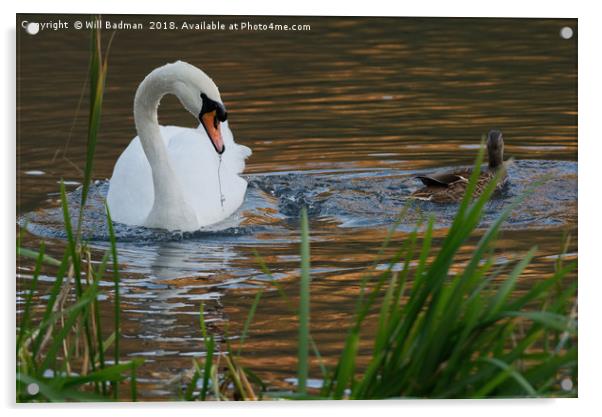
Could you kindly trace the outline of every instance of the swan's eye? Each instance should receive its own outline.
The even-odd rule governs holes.
[[[217,103],[213,100],[208,97],[203,93],[201,93],[202,105],[202,109],[201,114],[204,114],[212,111],[216,109],[217,107]]]

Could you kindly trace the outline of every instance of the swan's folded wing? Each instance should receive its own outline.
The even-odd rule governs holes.
[[[249,147],[242,145],[237,144],[238,147],[242,157],[245,159],[252,155],[252,151]]]
[[[252,153],[251,149],[249,147],[238,144],[234,141],[233,133],[229,128],[228,120],[222,124],[221,129],[226,151],[223,156],[225,164],[227,164],[231,170],[238,174],[243,173],[245,166],[245,159],[249,157]]]
[[[241,174],[244,170],[245,166],[245,160],[253,153],[249,147],[242,145],[234,144],[234,153],[230,159],[229,157],[229,162],[233,169],[237,174]]]
[[[168,148],[169,158],[187,203],[194,209],[200,226],[206,226],[223,220],[236,211],[243,201],[247,183],[235,170],[244,165],[241,147],[234,143],[226,144],[226,151],[222,156],[221,165],[220,160],[204,130],[196,129],[180,128],[179,133],[171,138]]]

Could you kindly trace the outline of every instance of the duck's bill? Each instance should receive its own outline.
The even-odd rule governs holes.
[[[216,111],[212,111],[206,113],[201,116],[201,122],[204,128],[212,143],[214,148],[218,154],[222,154],[225,150],[225,147],[221,133],[220,122],[217,118]]]

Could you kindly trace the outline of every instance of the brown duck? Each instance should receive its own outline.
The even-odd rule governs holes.
[[[421,180],[424,185],[424,187],[412,193],[412,197],[418,199],[432,201],[438,203],[451,203],[461,201],[464,197],[471,173],[473,169],[461,169],[452,172],[430,175],[417,176],[416,178]],[[488,134],[487,144],[488,160],[488,167],[480,173],[473,195],[473,197],[478,197],[493,178],[499,169],[504,169],[503,153],[504,147],[502,132],[498,130],[491,130]],[[496,187],[498,190],[502,188],[507,180],[505,171],[502,178]]]

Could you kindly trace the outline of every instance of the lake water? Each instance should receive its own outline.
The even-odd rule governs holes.
[[[493,128],[503,129],[507,157],[513,157],[509,186],[489,204],[478,235],[511,200],[539,178],[549,177],[510,217],[496,246],[501,262],[511,262],[537,244],[537,255],[518,283],[521,289],[550,274],[566,233],[572,236],[567,256],[577,257],[577,21],[564,19],[436,19],[432,18],[202,17],[179,16],[158,19],[177,22],[219,21],[224,23],[309,24],[312,30],[292,32],[174,31],[164,30],[118,31],[112,42],[100,137],[96,153],[90,213],[85,231],[97,260],[106,248],[106,226],[99,213],[114,162],[135,134],[132,111],[136,85],[155,67],[180,59],[202,68],[214,79],[228,108],[230,125],[237,142],[254,149],[244,174],[250,182],[245,204],[230,222],[217,230],[205,230],[188,236],[117,226],[123,286],[123,354],[147,359],[140,371],[141,396],[150,399],[173,399],[179,378],[191,368],[192,358],[203,355],[204,348],[198,325],[199,304],[204,303],[211,330],[220,338],[238,338],[256,292],[264,292],[244,350],[245,363],[272,386],[289,387],[296,370],[296,319],[291,307],[296,305],[299,279],[298,217],[301,206],[308,205],[312,238],[312,333],[327,363],[334,363],[351,319],[362,271],[372,263],[388,230],[418,184],[414,175],[473,163],[482,134]],[[35,248],[43,238],[49,253],[59,257],[65,245],[56,206],[60,179],[64,179],[76,198],[85,160],[87,95],[78,107],[87,77],[89,33],[73,29],[17,35],[17,212],[20,224],[28,223],[23,245]],[[423,214],[436,218],[435,246],[442,240],[456,207],[425,202],[412,209],[393,237],[393,246],[399,244]],[[195,127],[195,122],[174,97],[166,97],[160,106],[161,123]],[[34,262],[22,259],[17,266],[18,296],[31,277]],[[112,291],[107,281],[102,315],[109,320],[112,313]],[[111,21],[150,22],[146,16],[111,16]],[[40,304],[54,277],[45,274],[37,299]],[[458,256],[458,265],[470,257],[477,235]],[[291,299],[285,301],[268,281],[275,279]],[[564,26],[572,27],[575,36],[564,40],[559,34]],[[273,273],[267,276],[258,265],[257,252]],[[368,355],[370,344],[366,339],[362,351]],[[75,22],[76,15],[60,17]],[[105,43],[112,32],[103,32]]]

